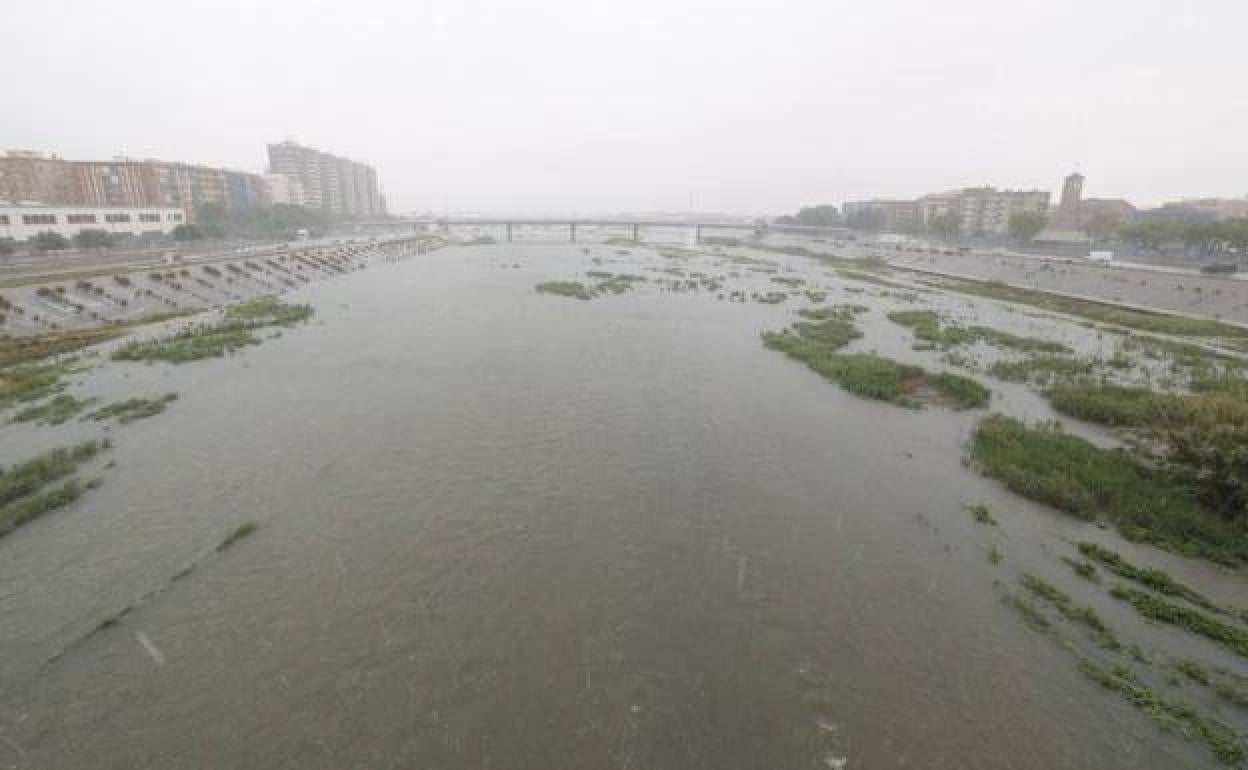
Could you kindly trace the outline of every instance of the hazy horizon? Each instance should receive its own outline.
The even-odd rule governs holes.
[[[399,7],[378,3],[159,3],[147,0],[98,7],[84,1],[56,0],[8,10],[9,29],[35,31],[9,39],[0,58],[8,72],[40,75],[9,79],[0,127],[0,147],[54,152],[68,158],[153,157],[263,172],[266,143],[290,138],[374,165],[393,212],[431,210],[498,212],[687,210],[732,212],[780,214],[807,205],[876,197],[904,197],[972,185],[1059,191],[1062,177],[1077,166],[1086,175],[1085,196],[1126,198],[1140,206],[1195,196],[1243,197],[1248,191],[1248,154],[1242,145],[1248,104],[1240,95],[1248,56],[1237,37],[1248,27],[1248,5],[1237,3],[1052,2],[1029,7],[961,0],[936,8],[893,2],[657,3],[548,2],[521,7],[494,0],[439,1]]]

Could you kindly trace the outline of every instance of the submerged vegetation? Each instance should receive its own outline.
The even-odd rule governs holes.
[[[757,292],[751,294],[751,298],[760,303],[765,304],[778,304],[784,302],[788,299],[789,295],[783,292],[770,291],[770,292],[759,293]]]
[[[201,324],[186,328],[167,336],[145,340],[134,340],[121,347],[112,354],[112,359],[118,361],[164,361],[172,363],[182,363],[212,357],[219,357],[251,345],[259,344],[260,340],[253,335],[248,326],[226,322],[221,322],[216,324]]]
[[[310,319],[315,312],[310,305],[285,303],[277,295],[263,295],[228,307],[224,310],[224,318],[228,321],[245,321],[261,326],[281,325],[288,326]]]
[[[62,330],[29,337],[0,337],[0,369],[5,369],[17,365],[41,361],[50,357],[76,352],[82,349],[120,336],[126,332],[128,325],[115,325],[83,330]]]
[[[177,399],[177,393],[167,393],[158,398],[133,398],[109,404],[88,414],[84,419],[103,420],[115,417],[122,424],[149,417],[162,413],[166,409],[167,405]]]
[[[1216,642],[1242,657],[1248,657],[1248,631],[1213,618],[1201,611],[1165,600],[1151,593],[1119,584],[1109,592],[1113,597],[1129,602],[1139,614],[1151,620],[1178,626]]]
[[[1063,617],[1072,622],[1087,627],[1095,643],[1104,649],[1116,652],[1122,649],[1122,645],[1109,627],[1091,607],[1076,605],[1067,594],[1045,580],[1034,575],[1025,573],[1021,578],[1024,588],[1053,605]]]
[[[987,504],[975,504],[977,505],[968,506],[967,510],[971,513],[976,522],[982,524],[992,526],[997,526],[997,522],[992,513],[991,509]]]
[[[870,309],[862,304],[842,304],[811,308],[803,308],[798,311],[800,316],[806,319],[818,321],[837,319],[844,321],[852,321],[855,316],[866,312]]]
[[[924,341],[942,349],[978,342],[983,342],[999,347],[1026,352],[1069,353],[1070,349],[1064,344],[1054,341],[1016,335],[999,329],[980,325],[964,326],[952,323],[942,324],[938,314],[931,310],[909,310],[889,312],[888,318],[897,324],[911,328],[916,339]]]
[[[1138,644],[1123,645],[1113,631],[1091,607],[1077,605],[1067,593],[1040,577],[1025,573],[1019,578],[1026,593],[1006,593],[1002,601],[1018,610],[1025,624],[1034,631],[1051,636],[1078,658],[1077,668],[1089,679],[1121,697],[1154,720],[1163,731],[1178,733],[1189,739],[1201,741],[1220,762],[1238,767],[1248,755],[1243,737],[1233,728],[1200,711],[1191,705],[1162,697],[1146,684],[1142,675],[1125,663],[1104,664],[1086,656],[1041,609],[1036,600],[1050,604],[1067,622],[1084,628],[1096,646],[1111,656],[1129,655],[1136,662],[1149,665],[1152,661]],[[1219,698],[1232,703],[1245,693],[1230,682],[1216,682],[1204,666],[1195,661],[1183,659],[1172,662],[1171,667],[1191,680],[1212,688]],[[1180,683],[1171,675],[1171,685]]]
[[[39,421],[43,424],[50,425],[60,425],[75,416],[87,406],[93,403],[94,399],[79,399],[71,395],[61,393],[41,404],[29,407],[18,412],[12,419],[16,422]]]
[[[1087,658],[1080,660],[1079,670],[1086,676],[1106,689],[1119,695],[1134,706],[1148,715],[1164,730],[1177,732],[1204,742],[1219,761],[1228,765],[1240,765],[1247,756],[1243,740],[1232,728],[1200,713],[1190,705],[1165,699],[1130,675],[1127,669],[1105,670]]]
[[[1136,567],[1128,562],[1115,552],[1102,546],[1088,542],[1080,542],[1078,546],[1079,552],[1086,557],[1099,563],[1107,570],[1117,575],[1134,581],[1152,590],[1164,595],[1183,599],[1197,606],[1217,612],[1224,611],[1201,594],[1176,581],[1166,572],[1154,569]]]
[[[591,300],[595,294],[581,282],[551,281],[537,284],[535,288],[540,293],[569,297],[581,300]]]
[[[1048,354],[1034,355],[1018,361],[998,361],[988,368],[988,373],[1006,382],[1045,384],[1061,380],[1068,380],[1092,375],[1096,366],[1095,362],[1089,359]]]
[[[254,522],[248,521],[238,526],[229,532],[217,547],[218,552],[226,550],[240,540],[254,533],[259,528]]]
[[[805,360],[834,352],[848,345],[852,340],[861,338],[862,334],[848,318],[837,316],[818,321],[802,321],[780,332],[764,332],[763,339],[768,347],[788,353],[793,357]]]
[[[1186,484],[1160,469],[1148,466],[1122,449],[1103,449],[1061,430],[1057,424],[1040,424],[1030,428],[1019,420],[994,414],[980,422],[973,435],[970,448],[971,457],[985,473],[1000,480],[1015,493],[1089,520],[1105,519],[1117,525],[1124,536],[1192,555],[1197,555],[1225,563],[1236,563],[1248,557],[1248,538],[1240,527],[1234,526],[1201,505]]]
[[[1086,677],[1119,696],[1148,715],[1166,732],[1176,732],[1188,738],[1203,742],[1217,759],[1227,765],[1240,765],[1248,754],[1243,737],[1233,728],[1200,711],[1191,705],[1162,697],[1146,684],[1141,674],[1125,663],[1102,664],[1081,653],[1079,647],[1063,634],[1028,595],[1049,604],[1068,622],[1085,628],[1094,644],[1110,656],[1128,655],[1136,662],[1149,665],[1152,661],[1138,644],[1124,645],[1094,609],[1076,604],[1067,593],[1040,577],[1025,572],[1020,579],[1026,594],[1012,593],[1004,595],[1003,602],[1019,610],[1023,620],[1032,630],[1055,637],[1061,646],[1078,656],[1078,668]],[[1223,681],[1216,682],[1206,668],[1197,661],[1182,659],[1171,662],[1170,667],[1193,681],[1214,689],[1219,698],[1232,703],[1244,693],[1232,683]],[[1177,685],[1179,680],[1171,675],[1170,684]]]
[[[861,335],[852,322],[842,317],[832,317],[822,321],[804,321],[778,332],[765,332],[762,336],[764,345],[805,363],[813,370],[850,392],[866,397],[915,407],[926,401],[948,403],[959,408],[981,407],[988,403],[990,395],[986,388],[970,379],[950,373],[930,374],[920,367],[899,362],[873,354],[836,352]]]
[[[252,333],[269,326],[288,326],[307,320],[314,312],[311,306],[282,303],[276,296],[267,295],[227,308],[219,322],[196,324],[165,336],[144,340],[132,340],[114,351],[111,359],[119,361],[164,361],[172,363],[182,363],[212,357],[219,357],[251,345],[258,345],[262,341]]]
[[[67,386],[61,381],[65,375],[74,371],[74,359],[70,357],[56,362],[43,364],[24,364],[0,370],[0,409],[16,403],[30,402],[59,393]]]
[[[610,293],[615,294],[620,294],[629,291],[638,283],[643,283],[648,280],[643,276],[631,274],[606,274],[605,278],[594,287],[594,292],[598,294]]]
[[[589,300],[605,294],[620,294],[630,290],[637,284],[647,280],[644,276],[629,274],[614,274],[603,271],[588,271],[587,276],[599,282],[592,286],[587,286],[581,282],[569,281],[550,281],[537,284],[535,289],[540,293],[562,296],[583,300]]]
[[[6,535],[18,526],[46,512],[68,505],[92,486],[92,482],[85,484],[72,477],[58,486],[51,485],[72,475],[78,467],[92,458],[100,451],[111,446],[108,442],[89,441],[70,448],[54,449],[25,462],[0,470],[0,536]]]

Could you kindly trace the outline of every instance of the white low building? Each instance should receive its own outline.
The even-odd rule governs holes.
[[[102,230],[117,235],[169,234],[186,220],[182,208],[164,207],[98,207],[50,206],[35,204],[0,204],[0,238],[10,238],[16,241],[28,241],[39,233],[50,231],[71,239],[82,230]]]

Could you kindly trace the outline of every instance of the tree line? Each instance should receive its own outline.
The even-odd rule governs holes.
[[[1214,258],[1232,253],[1248,254],[1248,218],[1213,221],[1177,218],[1161,218],[1124,222],[1114,214],[1098,212],[1082,223],[1081,231],[1094,243],[1120,242],[1144,251],[1157,251],[1170,246],[1181,246],[1189,253]],[[827,204],[800,208],[796,215],[778,217],[775,223],[820,226],[843,226],[857,231],[880,232],[888,226],[884,212],[878,209],[856,210],[843,216],[836,206]],[[1042,213],[1026,211],[1013,214],[1008,222],[1007,231],[1010,237],[1022,243],[1032,242],[1048,225],[1050,220]],[[910,234],[926,233],[948,239],[961,235],[961,219],[956,211],[948,211],[932,218],[925,226],[918,223],[899,229]]]
[[[1119,239],[1150,251],[1157,251],[1168,245],[1181,244],[1187,251],[1215,257],[1234,252],[1241,254],[1248,253],[1248,218],[1217,221],[1190,221],[1159,219],[1131,223],[1120,226],[1115,233]]]

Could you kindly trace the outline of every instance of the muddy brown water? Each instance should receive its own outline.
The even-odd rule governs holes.
[[[290,296],[316,305],[316,320],[234,357],[179,366],[104,363],[76,379],[75,391],[110,398],[175,391],[181,396],[165,415],[107,431],[116,443],[101,489],[0,539],[0,766],[20,768],[1166,768],[1214,765],[1204,747],[1161,732],[1147,718],[1083,678],[1069,653],[1026,627],[1000,597],[1024,570],[1047,576],[1099,610],[1125,640],[1234,667],[1216,648],[1173,629],[1148,627],[1059,562],[1073,540],[1093,538],[1228,600],[1243,592],[1240,577],[1120,542],[1113,534],[1026,502],[962,466],[963,445],[983,411],[912,410],[856,398],[759,344],[758,332],[794,321],[799,297],[776,306],[718,300],[715,292],[668,292],[651,283],[629,293],[584,302],[533,292],[536,281],[583,278],[587,268],[647,274],[673,263],[644,248],[624,256],[605,246],[519,244],[450,249],[308,286]],[[871,304],[857,346],[932,364],[939,354],[911,353],[909,333],[882,318],[896,300],[799,258],[777,261],[843,300]],[[0,427],[0,463],[105,432],[94,422],[55,427]],[[679,266],[730,277],[724,289],[776,289],[767,276],[707,255]],[[1076,325],[1014,312],[993,317],[1018,332],[1048,330],[1094,348],[1099,343]],[[1041,419],[1052,414],[1026,387],[994,383],[994,409]],[[959,314],[994,312],[958,296],[924,295],[920,301]],[[978,526],[962,507],[979,501],[992,505],[1000,528]],[[214,547],[243,520],[260,529],[222,553]],[[102,619],[133,604],[121,622],[92,634]],[[1000,566],[985,558],[994,542],[1007,556]]]

